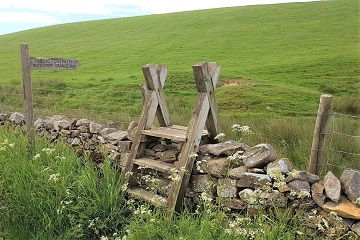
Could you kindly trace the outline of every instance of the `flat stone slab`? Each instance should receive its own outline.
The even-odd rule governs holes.
[[[346,218],[357,219],[355,220],[360,220],[360,208],[353,204],[349,199],[344,196],[341,196],[339,201],[338,203],[332,202],[328,202],[324,204],[322,208],[326,211],[329,212],[333,211],[334,212],[339,216]]]
[[[280,171],[282,174],[286,174],[291,171],[292,171],[293,167],[293,164],[288,160],[290,159],[284,158],[280,158],[282,159],[275,160],[275,161],[268,164],[266,168],[267,174],[270,175],[274,172],[276,171]]]
[[[246,172],[247,173],[243,173],[237,183],[237,186],[240,187],[247,188],[251,188],[255,189],[256,188],[260,188],[265,185],[269,183],[271,183],[271,178],[267,175],[263,174],[259,174]]]
[[[216,144],[208,144],[202,145],[199,147],[199,151],[205,154],[212,154],[218,156],[222,154],[224,154],[228,156],[233,155],[235,152],[240,151],[244,151],[248,149],[250,147],[244,143],[240,143],[232,140],[229,141],[227,141]]]
[[[242,158],[245,166],[249,168],[260,168],[265,166],[271,162],[272,162],[276,160],[276,153],[274,148],[269,144],[259,144],[255,146],[251,148],[250,148],[243,153],[243,157]]]

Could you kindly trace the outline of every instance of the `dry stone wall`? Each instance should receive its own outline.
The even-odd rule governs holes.
[[[234,211],[245,211],[249,214],[257,214],[260,205],[264,211],[271,212],[274,208],[290,210],[297,214],[298,220],[311,231],[329,231],[334,237],[351,230],[360,237],[360,171],[352,169],[344,170],[339,179],[329,171],[322,180],[317,176],[308,172],[295,170],[290,160],[286,158],[277,158],[276,151],[271,145],[264,143],[251,147],[245,144],[234,141],[227,141],[216,144],[204,144],[199,147],[199,151],[191,157],[195,157],[195,163],[186,194],[186,203],[190,206],[195,205],[203,199],[210,199]],[[65,141],[74,147],[79,156],[88,154],[97,166],[102,164],[105,153],[116,165],[125,166],[131,146],[131,140],[137,123],[131,123],[127,131],[118,130],[112,126],[107,126],[92,122],[86,119],[70,119],[64,116],[54,115],[54,116],[35,120],[35,127],[39,135],[46,137],[52,142],[60,140]],[[173,174],[159,173],[153,170],[140,167],[138,180],[141,186],[162,196],[166,197],[171,184],[178,179],[177,160],[180,150],[180,143],[155,140],[149,140],[144,151],[144,156],[175,165]],[[24,116],[20,113],[10,113],[8,114],[0,114],[0,124],[24,125]]]

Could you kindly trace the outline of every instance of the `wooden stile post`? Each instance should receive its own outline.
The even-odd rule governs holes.
[[[35,147],[35,135],[34,124],[33,103],[32,86],[31,82],[30,67],[30,59],[29,48],[27,44],[22,44],[20,45],[21,57],[22,68],[23,88],[24,101],[25,113],[25,121],[27,129],[28,152],[30,156],[34,153]]]
[[[332,104],[333,96],[329,94],[323,94],[320,98],[319,108],[318,109],[316,122],[314,132],[312,146],[311,151],[308,171],[319,176],[324,155],[326,136],[326,130],[331,113],[332,109]]]

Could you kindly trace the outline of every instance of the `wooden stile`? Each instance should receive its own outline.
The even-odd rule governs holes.
[[[122,184],[128,186],[128,193],[133,196],[141,198],[148,202],[158,206],[168,207],[171,212],[181,210],[183,198],[188,184],[195,160],[190,155],[197,152],[201,139],[205,135],[209,135],[212,140],[220,133],[220,125],[219,116],[214,93],[220,72],[220,68],[219,64],[202,62],[194,65],[193,70],[198,93],[191,119],[188,127],[173,125],[168,110],[163,92],[163,87],[165,82],[167,71],[167,67],[163,65],[158,65],[148,64],[143,67],[143,71],[146,82],[146,89],[142,85],[142,90],[144,97],[142,113],[139,122],[134,138],[128,161],[123,171]],[[169,192],[168,199],[164,199],[136,186],[137,184],[137,174],[139,165],[169,174],[176,172],[179,176],[178,181],[173,181]],[[179,162],[176,168],[174,164],[165,163],[142,157],[141,151],[143,142],[146,137],[156,137],[160,139],[169,139],[176,142],[181,142],[180,153],[178,158]],[[159,128],[152,127],[154,120],[156,114],[160,124]],[[203,130],[206,124],[207,131]]]

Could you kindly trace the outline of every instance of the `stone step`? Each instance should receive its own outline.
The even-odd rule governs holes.
[[[168,203],[167,199],[159,195],[157,195],[151,192],[141,188],[129,188],[131,189],[127,189],[127,193],[131,196],[133,197],[142,199],[147,202],[156,206],[161,207],[167,207]]]
[[[135,158],[134,163],[140,166],[144,166],[144,167],[156,170],[164,173],[171,174],[173,173],[176,168],[174,164],[170,163],[166,163],[159,160],[155,160],[150,158],[145,158],[145,157],[143,158],[136,159]]]
[[[150,136],[163,138],[165,139],[169,139],[173,141],[180,142],[186,142],[187,140],[187,132],[188,128],[183,126],[175,125],[171,125],[173,126],[161,127],[154,127],[150,129],[146,130],[143,130],[140,132],[144,135]],[[207,136],[208,132],[204,129],[202,136]]]

